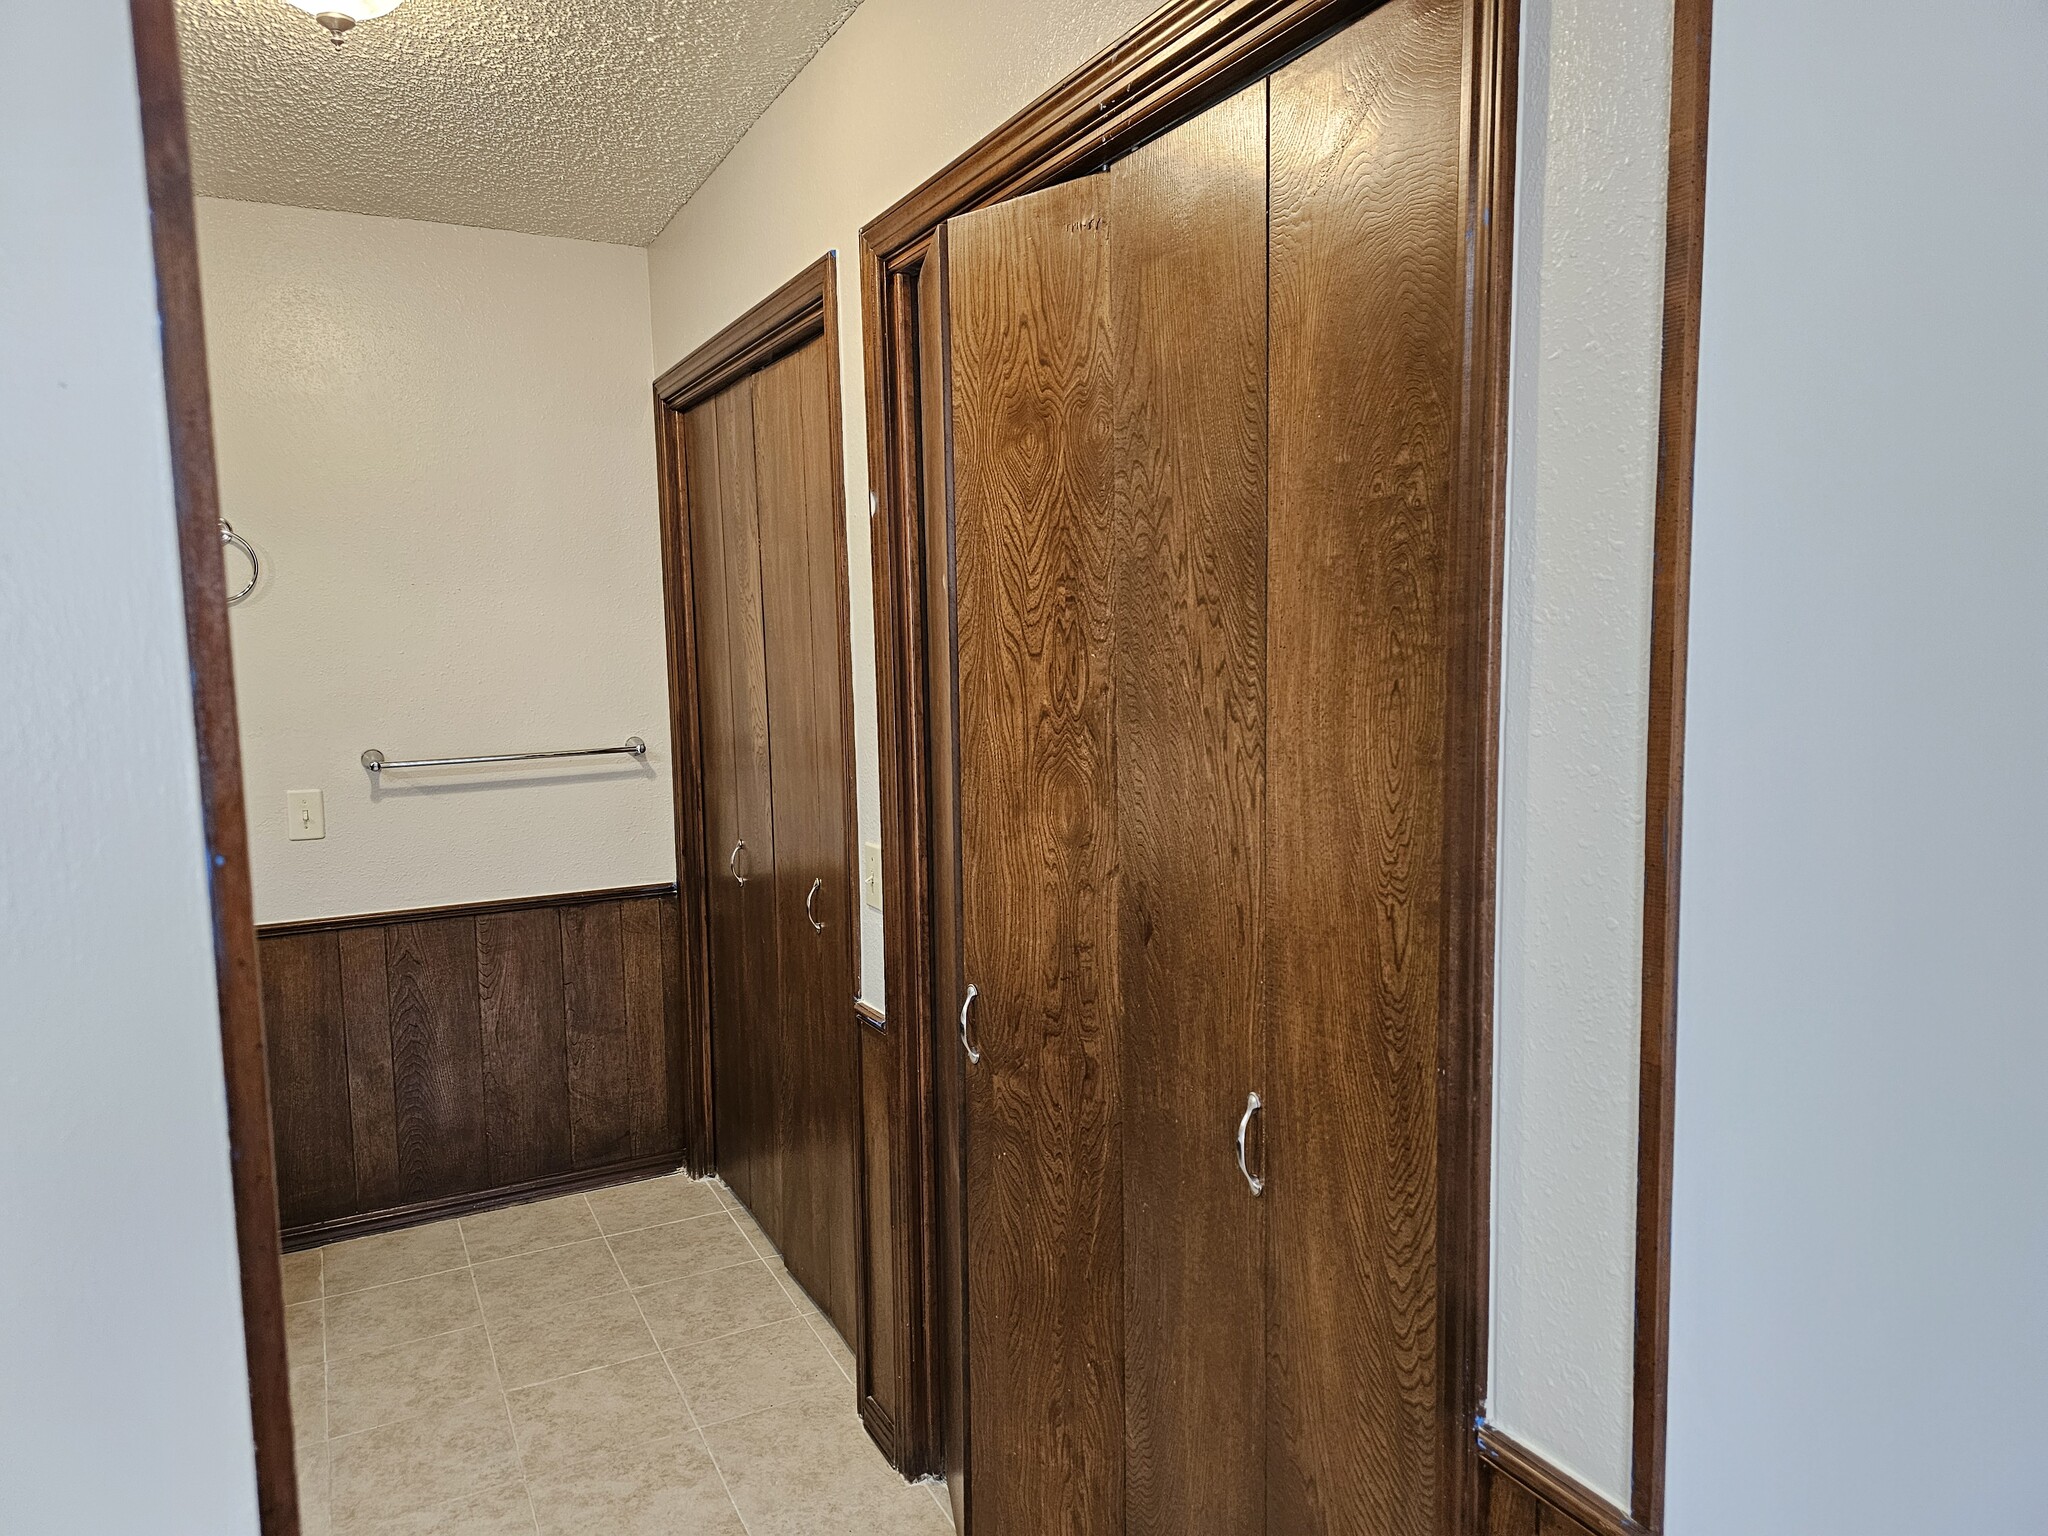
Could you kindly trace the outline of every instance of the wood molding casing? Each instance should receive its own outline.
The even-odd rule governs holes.
[[[225,581],[218,528],[218,501],[189,147],[173,0],[131,0],[130,7],[158,291],[168,421],[210,887],[231,1165],[259,1512],[263,1536],[298,1536],[300,1525],[286,1346],[275,1167]]]
[[[1705,214],[1712,0],[1675,0],[1663,324],[1655,513],[1647,773],[1641,1041],[1638,1136],[1636,1302],[1631,1514],[1639,1529],[1662,1531],[1668,1407],[1671,1217],[1677,1016],[1678,919],[1693,480]]]
[[[1649,1536],[1648,1528],[1638,1524],[1631,1516],[1508,1435],[1492,1426],[1480,1425],[1476,1441],[1481,1460],[1511,1480],[1548,1510],[1566,1517],[1594,1536]]]

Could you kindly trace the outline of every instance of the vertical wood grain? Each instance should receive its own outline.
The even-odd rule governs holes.
[[[760,371],[753,379],[754,444],[760,531],[764,649],[770,710],[775,862],[773,896],[780,967],[779,1009],[759,1022],[779,1089],[781,1160],[779,1227],[767,1227],[791,1270],[846,1337],[858,1337],[855,1197],[860,1081],[852,1019],[851,874],[847,867],[837,633],[837,509],[834,446],[829,435],[828,342],[821,337]]]
[[[1112,305],[1116,341],[1114,618],[1116,807],[1122,1017],[1127,1531],[1178,1536],[1256,1531],[1264,1518],[1265,1207],[1236,1168],[1231,1135],[1253,1089],[1263,1089],[1258,962],[1265,737],[1267,238],[1267,92],[1263,81],[1122,160],[1113,169]]]
[[[631,1128],[630,1145],[633,1155],[648,1155],[674,1145],[675,1135],[672,1111],[673,1074],[669,1046],[674,1037],[671,990],[665,969],[664,913],[669,904],[652,899],[620,903],[621,948],[627,1040],[626,1104]]]
[[[604,902],[562,910],[560,923],[564,1004],[567,1026],[568,1095],[571,1162],[579,1169],[627,1158],[632,1152],[631,1063],[620,903]]]
[[[571,1165],[567,1035],[560,921],[556,911],[545,907],[479,916],[476,957],[486,1105],[490,1179],[500,1185],[534,1179]]]
[[[1265,957],[1272,1076],[1267,1140],[1270,1243],[1267,1528],[1304,1536],[1369,1530],[1379,1536],[1436,1536],[1442,1501],[1437,1254],[1437,1093],[1442,936],[1447,553],[1461,393],[1460,194],[1462,14],[1444,0],[1394,0],[1271,79],[1271,396]]]
[[[397,1105],[393,1063],[385,937],[381,927],[344,929],[337,933],[348,1054],[347,1093],[353,1131],[356,1189],[353,1213],[398,1203],[402,1197],[399,1164]]]
[[[386,930],[386,959],[401,1191],[407,1199],[431,1198],[484,1187],[489,1176],[489,1154],[485,1131],[481,1033],[476,974],[476,919],[446,918],[393,925]]]
[[[1095,1536],[1123,1520],[1122,1295],[1109,585],[1111,364],[1108,306],[1109,179],[1097,175],[967,215],[948,226],[958,608],[964,973],[983,995],[975,1025],[983,1060],[967,1072],[972,1479],[976,1536]]]
[[[270,1089],[283,1220],[290,1223],[324,1219],[347,1212],[355,1200],[355,1175],[347,1093],[348,1067],[339,955],[333,934],[313,934],[273,940],[263,946],[261,956],[263,1012],[269,1031]]]

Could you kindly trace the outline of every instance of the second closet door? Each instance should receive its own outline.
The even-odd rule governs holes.
[[[718,1167],[783,1256],[790,1272],[848,1338],[856,1334],[856,1143],[858,1112],[852,978],[854,964],[840,638],[839,507],[835,490],[829,362],[821,338],[772,363],[686,413],[684,436],[691,518],[709,870],[714,1101]]]

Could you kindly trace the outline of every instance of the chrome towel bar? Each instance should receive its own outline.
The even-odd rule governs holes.
[[[490,764],[533,760],[616,755],[644,756],[647,750],[645,743],[637,736],[628,738],[624,745],[573,750],[530,752],[422,760],[390,761],[377,749],[365,750],[360,760],[364,768],[375,776],[388,769],[403,769]]]

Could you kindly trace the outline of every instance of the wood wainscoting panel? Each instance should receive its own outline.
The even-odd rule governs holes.
[[[475,917],[452,917],[394,924],[385,932],[389,1019],[401,1191],[408,1200],[433,1199],[480,1187],[488,1183]]]
[[[682,1157],[684,1132],[680,1079],[682,1004],[674,889],[660,887],[287,925],[260,931],[283,1225],[295,1247],[328,1234],[400,1225],[612,1169],[639,1169]]]
[[[486,915],[477,919],[477,965],[486,1097],[493,1111],[486,1129],[492,1183],[505,1186],[541,1176],[571,1163],[568,1041],[565,985],[557,914],[547,910],[525,910]]]
[[[1481,1486],[1485,1515],[1484,1536],[1597,1536],[1588,1527],[1549,1505],[1515,1479],[1493,1466],[1487,1465],[1481,1468]]]
[[[347,1094],[332,1092],[338,1082],[345,1087],[348,1068],[339,955],[333,934],[304,934],[279,939],[263,948],[261,959],[263,1008],[267,1018],[290,1017],[296,1026],[287,1032],[272,1028],[269,1039],[270,1095],[275,1120],[292,1133],[278,1138],[276,1155],[282,1220],[289,1225],[346,1214],[353,1207],[356,1179]]]

